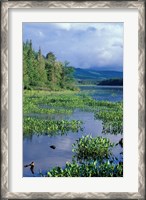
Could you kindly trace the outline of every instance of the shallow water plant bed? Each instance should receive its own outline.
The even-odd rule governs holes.
[[[37,97],[36,100],[31,100],[31,98],[25,98],[23,102],[24,104],[23,110],[24,114],[34,113],[39,114],[72,114],[73,110],[69,109],[60,108],[62,109],[60,109],[53,107],[52,108],[51,104],[49,108],[48,105],[41,104],[43,103],[43,100],[39,101],[40,103],[40,104],[36,101],[38,101]]]
[[[74,156],[77,160],[81,162],[83,161],[87,161],[93,159],[91,160],[96,160],[98,159],[99,161],[104,159],[108,159],[112,154],[112,148],[114,145],[114,143],[111,143],[109,139],[108,138],[98,137],[93,138],[92,136],[88,135],[87,136],[83,136],[77,140],[76,141],[72,146],[73,146],[73,150],[72,150],[75,154]]]
[[[73,132],[79,132],[77,131],[82,130],[82,122],[78,120],[74,120],[70,121],[64,120],[57,121],[51,120],[45,120],[34,118],[33,118],[28,117],[24,118],[24,130],[23,128],[24,135],[35,133],[40,134],[45,133],[45,134],[47,133],[51,135],[52,135],[57,132],[61,134],[66,133],[66,132],[71,130]]]
[[[78,108],[85,110],[103,110],[107,111],[112,110],[122,110],[122,103],[116,103],[105,101],[97,101],[87,95],[82,95],[82,93],[76,92],[67,92],[69,91],[63,92],[53,92],[33,91],[25,91],[24,96],[23,102],[24,106],[24,110],[23,108],[24,113],[46,113],[51,114],[60,113],[71,114],[73,110],[73,109]],[[58,108],[62,108],[63,109],[58,109]]]
[[[106,108],[108,109],[103,108],[102,110],[102,108],[98,111],[95,113],[95,118],[98,119],[102,120],[103,124],[103,130],[102,132],[106,134],[106,133],[117,134],[122,134],[123,132],[123,114],[122,103],[120,106],[120,104],[118,105],[117,103],[117,107],[114,108],[116,109],[112,109]]]
[[[96,161],[84,164],[79,164],[74,161],[74,162],[71,163],[67,162],[65,168],[63,169],[60,167],[55,167],[52,169],[48,171],[47,176],[50,177],[122,177],[123,175],[123,165],[122,163],[118,164],[112,164],[109,162],[108,161],[104,163],[100,164]]]

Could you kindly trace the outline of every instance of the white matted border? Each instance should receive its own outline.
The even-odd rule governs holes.
[[[9,169],[9,186],[8,190],[11,194],[15,192],[41,192],[77,192],[75,193],[84,192],[93,192],[92,195],[97,191],[99,195],[104,192],[128,192],[138,195],[138,118],[138,71],[138,9],[117,9],[113,10],[109,9],[70,9],[70,7],[90,7],[90,3],[84,2],[79,4],[71,2],[67,9],[45,9],[41,10],[21,9],[24,5],[21,1],[19,9],[9,9],[9,86],[9,113],[10,118],[9,123]],[[124,22],[124,177],[122,178],[44,178],[22,178],[22,162],[14,162],[17,161],[22,161],[22,92],[22,22],[46,22],[52,22]],[[34,2],[30,5],[30,3],[26,4],[29,8],[36,5],[36,7],[40,7],[41,4]],[[5,3],[9,7],[17,8],[19,3],[14,4],[15,3]],[[96,8],[101,3],[91,2],[91,7]],[[135,7],[142,7],[143,3],[137,3]],[[63,2],[62,7],[67,4]],[[47,5],[48,2],[44,2],[44,5]],[[131,7],[135,8],[132,3]],[[6,63],[4,67],[8,67]]]

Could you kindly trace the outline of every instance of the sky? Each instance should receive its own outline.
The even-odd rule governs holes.
[[[69,61],[70,65],[75,67],[84,69],[89,68],[108,70],[123,71],[123,38],[124,40],[123,33],[123,23],[23,23],[23,41],[32,39],[33,50],[38,51],[40,46],[43,55],[45,56],[49,52],[53,52],[56,56],[58,61]]]

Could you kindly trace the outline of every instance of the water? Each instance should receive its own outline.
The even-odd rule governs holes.
[[[79,109],[75,109],[72,115],[67,115],[59,114],[50,116],[50,118],[56,119],[77,120],[83,120],[83,127],[84,131],[80,131],[77,133],[68,132],[67,135],[50,137],[45,135],[39,136],[33,135],[30,137],[24,138],[23,143],[23,165],[28,164],[34,161],[35,163],[35,176],[39,176],[39,171],[46,173],[49,169],[53,167],[58,166],[64,167],[66,162],[72,160],[72,144],[79,138],[84,134],[85,135],[91,134],[92,137],[101,136],[109,138],[113,142],[117,143],[122,137],[120,134],[115,136],[110,134],[106,135],[102,135],[102,121],[94,119],[94,113],[91,112],[81,111]],[[87,94],[87,93],[95,99],[99,100],[122,101],[122,88],[106,87],[98,87],[84,86],[80,89]],[[121,155],[122,149],[120,145],[118,145],[113,149],[113,153],[119,160],[123,160]],[[29,168],[24,168],[23,175],[25,177],[32,177],[32,174]],[[50,145],[56,145],[56,150],[50,148]],[[111,91],[116,95],[112,96],[110,91]],[[44,117],[48,117],[45,114]]]
[[[116,102],[123,101],[123,87],[121,86],[80,86],[80,88],[83,94],[84,93],[90,95],[91,97],[97,100],[101,101],[104,100],[102,101],[107,101]]]

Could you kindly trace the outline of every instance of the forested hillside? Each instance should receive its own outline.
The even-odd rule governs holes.
[[[74,68],[70,66],[68,62],[63,63],[57,60],[56,56],[52,52],[48,52],[46,56],[42,55],[40,47],[38,52],[34,51],[32,47],[32,42],[31,40],[24,43],[23,44],[23,87],[24,89],[41,88],[47,88],[51,90],[55,90],[68,89],[72,90],[76,89],[75,85],[75,81],[73,76],[74,70]]]
[[[95,69],[91,69],[89,68],[87,69],[75,68],[74,76],[78,83],[79,84],[85,85],[83,84],[90,84],[88,85],[92,84],[96,85],[105,80],[112,79],[122,79],[123,77],[123,72],[115,71],[102,71],[97,69],[99,68]]]

